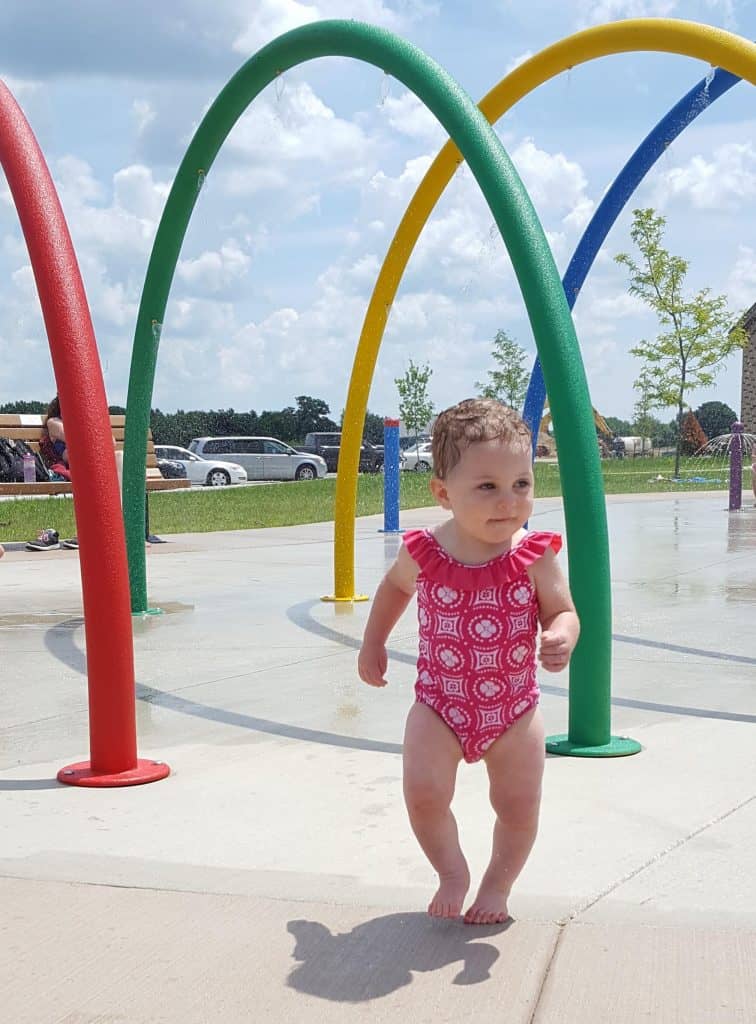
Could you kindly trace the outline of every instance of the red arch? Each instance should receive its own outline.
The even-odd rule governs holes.
[[[167,766],[137,759],[132,629],[124,531],[104,384],[88,304],[67,225],[47,165],[26,118],[5,84],[0,81],[0,157],[24,234],[39,295],[65,422],[74,488],[74,505],[78,534],[85,626],[90,718],[90,761],[60,769],[58,777],[62,782],[93,786],[136,784],[168,775]]]

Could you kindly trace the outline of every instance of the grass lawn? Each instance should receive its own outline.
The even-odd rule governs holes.
[[[156,534],[213,532],[218,530],[251,529],[333,520],[335,478],[318,481],[274,484],[267,486],[219,488],[153,494],[150,498],[150,528]],[[685,460],[681,468],[682,483],[671,483],[673,459],[644,459],[604,460],[602,466],[606,494],[728,489],[728,467],[721,461]],[[27,499],[0,502],[0,541],[28,540],[44,527],[57,529],[62,538],[76,534],[72,499],[68,498]],[[401,473],[400,504],[403,509],[434,505],[425,474]],[[359,475],[357,516],[381,513],[383,508],[383,476]],[[537,497],[550,497],[562,494],[557,463],[537,462],[535,468]],[[743,474],[747,486],[748,470]]]

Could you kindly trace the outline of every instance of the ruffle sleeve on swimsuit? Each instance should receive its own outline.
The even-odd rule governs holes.
[[[407,531],[403,544],[426,578],[462,589],[478,589],[503,585],[515,579],[532,564],[542,557],[550,547],[557,554],[563,545],[560,534],[544,531],[528,532],[521,542],[507,552],[485,563],[478,565],[465,565],[452,558],[440,545],[429,531],[425,530]]]

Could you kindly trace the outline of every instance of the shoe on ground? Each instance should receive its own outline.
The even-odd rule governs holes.
[[[72,549],[79,549],[78,537],[74,537],[69,539],[61,541],[59,545],[63,548]]]
[[[52,529],[45,529],[40,531],[35,540],[26,543],[26,549],[32,551],[40,551],[56,549],[60,548],[58,532]]]

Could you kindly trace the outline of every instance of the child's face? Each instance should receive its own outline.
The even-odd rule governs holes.
[[[505,543],[519,530],[531,515],[533,506],[533,478],[530,450],[526,445],[513,447],[509,441],[493,440],[472,444],[464,450],[459,461],[449,473],[444,481],[435,478],[430,482],[433,492],[442,507],[450,509],[458,526],[476,540],[493,545]]]

